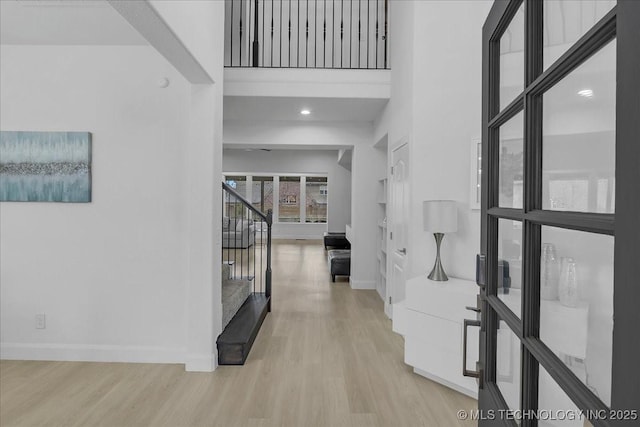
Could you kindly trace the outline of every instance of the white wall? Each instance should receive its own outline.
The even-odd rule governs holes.
[[[148,0],[158,13],[196,59],[213,79],[216,84],[222,84],[224,41],[224,2],[192,0]]]
[[[306,150],[315,146],[319,149],[333,148],[337,149],[349,146],[357,146],[363,144],[372,144],[372,124],[368,122],[330,122],[308,121],[251,122],[224,120],[224,138],[225,148],[236,148],[253,147],[257,145],[265,145],[273,147],[299,149],[303,146]]]
[[[433,199],[452,199],[458,202],[458,232],[445,237],[442,249],[442,258],[445,269],[450,276],[473,280],[475,276],[475,255],[480,250],[480,212],[469,208],[470,143],[481,136],[481,30],[492,1],[430,1],[426,2],[391,2],[392,60],[391,101],[376,124],[375,137],[383,135],[387,130],[389,135],[389,150],[393,149],[402,138],[407,138],[410,145],[410,181],[411,205],[409,230],[407,278],[430,273],[435,257],[435,243],[432,235],[423,230],[422,217],[422,201]]]
[[[475,256],[480,250],[480,211],[470,211],[469,206],[470,142],[481,137],[481,78],[482,26],[491,6],[492,1],[475,1],[461,2],[415,2],[415,16],[422,25],[415,25],[415,40],[423,40],[414,59],[414,114],[412,156],[413,161],[412,174],[415,183],[412,187],[412,222],[409,235],[414,237],[410,242],[410,274],[415,275],[428,273],[432,266],[431,260],[435,259],[435,244],[432,236],[423,231],[422,216],[422,201],[433,199],[452,199],[458,201],[458,231],[445,237],[442,249],[443,263],[446,271],[452,276],[471,280],[475,279]]]
[[[152,5],[193,56],[203,67],[216,84],[192,85],[191,96],[188,150],[189,162],[189,216],[187,220],[189,229],[189,273],[187,347],[186,369],[192,371],[212,371],[217,363],[216,337],[222,332],[221,274],[221,242],[222,204],[219,191],[218,179],[222,172],[222,144],[224,32],[224,1],[174,0],[151,0]]]
[[[3,358],[122,361],[183,362],[186,350],[188,266],[187,237],[188,195],[186,142],[191,86],[151,47],[46,46],[2,46],[0,59],[1,130],[88,131],[93,134],[92,185],[93,202],[86,204],[39,203],[4,203],[0,204],[1,254],[1,337]],[[34,317],[38,313],[46,313],[46,329],[36,331]],[[155,81],[166,76],[172,83],[167,89],[158,88]]]
[[[223,172],[246,172],[255,175],[284,174],[288,173],[299,174],[328,174],[328,200],[327,225],[309,224],[274,224],[273,234],[275,238],[321,238],[324,231],[344,231],[351,218],[351,172],[338,164],[338,150],[274,150],[269,152],[261,151],[247,151],[235,149],[225,149],[223,155]]]
[[[225,96],[315,97],[322,98],[350,98],[389,99],[390,93],[390,70],[324,69],[272,68],[244,68],[234,67],[224,69]]]

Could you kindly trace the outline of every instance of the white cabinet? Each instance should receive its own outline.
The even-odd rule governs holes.
[[[466,305],[476,307],[477,302],[478,286],[472,281],[451,278],[446,282],[437,282],[429,280],[426,275],[407,280],[406,286],[406,299],[402,303],[394,305],[394,330],[405,335],[405,363],[413,367],[415,372],[469,396],[477,398],[477,380],[462,375],[463,349],[463,319],[475,319],[476,313],[465,309]],[[467,369],[475,370],[475,363],[478,359],[478,327],[469,327],[467,349]]]

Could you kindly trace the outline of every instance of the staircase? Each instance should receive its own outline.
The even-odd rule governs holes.
[[[218,365],[244,365],[254,341],[267,314],[271,308],[271,236],[272,212],[262,213],[232,187],[223,182],[223,229],[222,278],[223,332],[217,337]]]

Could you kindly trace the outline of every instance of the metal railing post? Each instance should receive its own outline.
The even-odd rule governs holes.
[[[225,11],[225,67],[312,68],[329,68],[390,69],[389,44],[389,0],[363,0],[343,0],[224,0],[227,4]]]
[[[265,294],[268,299],[269,297],[268,310],[270,313],[271,309],[271,286],[272,282],[271,255],[272,229],[272,223],[273,213],[271,209],[267,213],[267,262],[266,260],[267,265],[265,275]]]
[[[259,26],[259,0],[255,0],[254,24],[254,38],[252,46],[253,50],[252,67],[259,67],[259,40],[258,36]]]

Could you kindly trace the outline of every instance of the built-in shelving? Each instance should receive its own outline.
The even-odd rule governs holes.
[[[378,263],[377,288],[383,299],[386,291],[387,269],[387,211],[386,207],[387,201],[387,178],[378,179],[377,186],[377,192],[376,199],[378,203],[377,216],[377,223],[378,227],[377,234],[378,248],[377,255]]]

